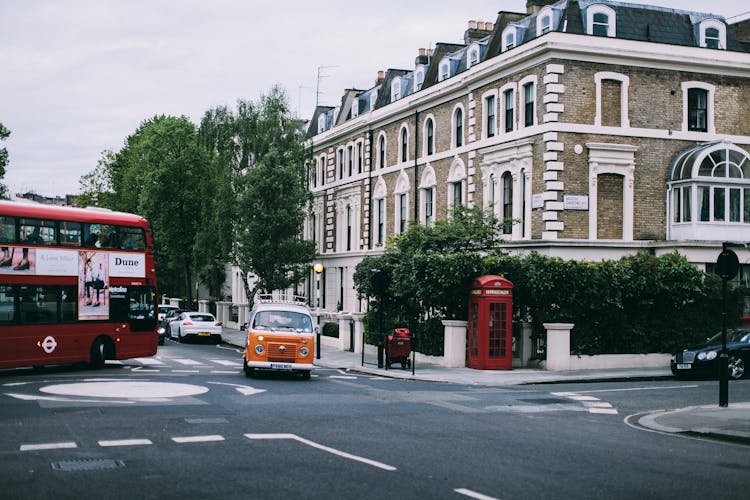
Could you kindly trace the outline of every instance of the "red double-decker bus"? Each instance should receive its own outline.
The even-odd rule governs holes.
[[[122,359],[154,355],[157,350],[156,315],[156,279],[152,241],[147,221],[140,216],[103,209],[60,207],[31,203],[0,201],[0,368],[88,362],[94,367],[102,367],[108,359]]]

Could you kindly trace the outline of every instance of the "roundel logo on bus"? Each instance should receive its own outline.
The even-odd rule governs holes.
[[[52,353],[58,345],[54,337],[48,336],[42,341],[40,341],[36,344],[40,347],[48,354]]]

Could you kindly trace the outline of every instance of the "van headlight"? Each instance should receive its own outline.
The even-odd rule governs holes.
[[[711,351],[706,354],[706,359],[708,360],[712,360],[716,358],[717,356],[717,351]]]
[[[308,348],[306,347],[302,347],[299,351],[301,357],[307,357],[309,352]]]
[[[254,350],[256,354],[261,355],[264,353],[264,346],[260,344],[259,344],[255,346]]]

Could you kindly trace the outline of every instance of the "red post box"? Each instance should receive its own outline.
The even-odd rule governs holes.
[[[476,279],[470,295],[469,302],[467,341],[467,366],[471,368],[493,370],[507,370],[512,369],[512,315],[513,311],[512,296],[513,283],[501,276],[487,275]]]

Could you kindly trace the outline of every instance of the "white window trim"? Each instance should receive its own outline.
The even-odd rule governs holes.
[[[513,92],[512,98],[514,106],[513,126],[511,132],[518,130],[518,116],[519,118],[517,99],[518,92],[517,91],[517,84],[513,82],[503,85],[499,90],[499,99],[503,103],[499,103],[500,113],[499,121],[496,113],[496,120],[499,124],[499,128],[496,128],[496,136],[500,133],[506,133],[505,112],[506,112],[505,101],[505,94],[508,90]]]
[[[387,188],[382,176],[378,178],[373,194],[373,242],[373,246],[384,246],[387,238],[387,204],[386,200],[387,196]],[[378,201],[383,199],[383,221],[379,219]],[[381,223],[382,222],[383,228],[383,238],[382,242],[378,242],[378,228]]]
[[[621,114],[620,121],[620,126],[624,128],[630,128],[628,108],[629,104],[629,77],[622,74],[611,72],[599,72],[595,74],[596,98],[596,107],[594,124],[597,126],[602,126],[602,80],[611,80],[617,81],[621,82],[620,97]]]
[[[487,110],[487,101],[489,97],[494,97],[495,119],[495,134],[493,138],[498,136],[499,131],[498,111],[499,107],[498,104],[498,90],[491,90],[482,94],[481,99],[482,107],[481,124],[481,135],[482,139],[488,139],[487,132],[487,119],[488,115]]]
[[[405,230],[408,230],[409,224],[409,213],[410,201],[409,197],[410,185],[409,179],[405,172],[402,170],[398,176],[394,190],[394,234],[401,234],[400,227],[401,210],[400,197],[402,195],[406,195],[406,208],[407,212],[405,220]]]
[[[375,153],[376,161],[374,170],[381,168],[381,153],[380,142],[382,137],[383,143],[383,149],[382,154],[384,157],[382,163],[384,169],[388,166],[387,161],[387,157],[388,141],[385,132],[380,132],[375,143],[376,152]]]
[[[355,97],[352,102],[351,107],[351,116],[352,118],[356,118],[359,114],[359,98]]]
[[[706,38],[706,33],[707,29],[714,28],[719,31],[719,50],[726,50],[727,43],[726,40],[726,25],[722,22],[716,19],[706,19],[701,22],[699,26],[699,43],[700,47],[707,47]]]
[[[318,120],[318,133],[321,133],[325,131],[326,117],[326,115],[327,114],[323,113],[319,115]]]
[[[597,225],[598,205],[598,176],[602,174],[615,174],[623,177],[622,220],[622,241],[633,241],[634,209],[634,177],[635,165],[634,156],[639,147],[625,144],[591,143],[586,143],[589,153],[589,240],[597,240],[598,229]]]
[[[461,158],[455,157],[450,167],[449,174],[446,182],[448,206],[449,211],[452,211],[455,206],[454,193],[453,185],[457,183],[461,183],[461,193],[462,205],[468,206],[467,195],[467,177],[465,164]]]
[[[477,64],[479,64],[481,56],[481,52],[480,47],[478,43],[471,44],[466,52],[466,65],[467,69]],[[476,53],[476,62],[472,62],[472,54]]]
[[[433,194],[431,220],[431,226],[435,225],[436,213],[436,195],[435,190],[436,184],[436,178],[434,170],[432,166],[428,164],[422,173],[420,183],[419,185],[420,195],[419,220],[421,225],[427,225],[426,200],[425,191],[432,190]]]
[[[447,56],[440,60],[439,68],[438,81],[443,81],[451,77],[451,65],[450,60]]]
[[[336,180],[340,180],[344,178],[346,171],[346,147],[344,146],[337,147],[335,159],[336,165],[336,170],[335,174]]]
[[[425,69],[423,65],[418,65],[414,73],[413,87],[413,91],[416,92],[420,90],[424,82]],[[421,76],[421,81],[419,80]]]
[[[318,186],[324,186],[326,178],[326,171],[327,171],[326,167],[327,159],[325,154],[323,154],[318,157],[318,168],[315,169],[318,171],[319,178],[318,179]]]
[[[370,99],[369,108],[372,112],[375,108],[376,103],[378,95],[378,91],[377,90],[373,90],[370,95]]]
[[[614,10],[606,5],[599,4],[595,4],[589,6],[586,10],[586,33],[593,36],[593,29],[594,23],[593,18],[595,14],[600,13],[608,15],[608,30],[607,37],[616,37],[616,15]]]
[[[433,125],[433,151],[431,157],[437,153],[437,130],[436,121],[434,115],[430,113],[424,119],[422,125],[422,135],[423,139],[422,152],[422,156],[427,157],[428,155],[428,142],[427,125],[430,119]]]
[[[463,104],[459,103],[454,108],[452,112],[451,119],[451,148],[458,148],[457,144],[456,127],[457,124],[456,119],[457,111],[461,110],[462,120],[462,145],[465,146],[466,144],[465,132],[466,128],[466,113]]]
[[[532,149],[529,144],[520,149],[512,148],[496,151],[486,158],[487,163],[481,166],[483,197],[483,207],[486,211],[490,206],[490,202],[494,203],[493,212],[497,217],[502,217],[502,176],[506,173],[510,173],[512,178],[513,197],[512,202],[512,218],[517,221],[522,220],[524,225],[513,223],[511,233],[502,236],[507,239],[514,240],[531,239],[532,191],[531,187],[532,165]],[[490,200],[492,191],[490,181],[494,177],[496,183],[494,200]]]
[[[518,129],[525,127],[526,110],[525,101],[525,86],[529,84],[533,85],[534,94],[533,109],[533,123],[528,127],[536,126],[538,123],[537,119],[538,103],[537,95],[538,85],[538,79],[536,75],[530,75],[520,80],[518,84],[519,105],[518,118]]]
[[[543,26],[541,22],[545,17],[549,17],[549,32],[554,31],[554,13],[551,7],[548,6],[541,9],[540,10],[537,15],[536,32],[536,36],[538,37],[543,35]]]
[[[691,131],[691,133],[704,134],[716,134],[714,115],[714,110],[715,86],[707,83],[695,81],[689,81],[687,82],[682,82],[681,86],[683,95],[682,130],[684,132],[688,132],[688,90],[692,88],[702,89],[707,91],[707,131],[703,132]]]
[[[409,127],[404,123],[399,129],[398,138],[398,154],[397,163],[408,163],[410,160],[410,149],[409,145],[410,139]],[[405,130],[406,134],[406,158],[403,160],[402,156],[403,145],[404,146],[402,138]]]
[[[365,148],[363,139],[359,139],[354,142],[354,149],[355,159],[354,163],[355,175],[357,175],[365,171]],[[362,160],[361,171],[358,163],[358,159],[357,154],[361,147],[362,154]]]
[[[518,45],[517,41],[518,35],[518,30],[516,26],[510,25],[503,30],[501,38],[501,52],[506,52],[504,51],[510,50]],[[508,47],[506,41],[507,35],[512,35],[513,41],[512,46]]]
[[[390,101],[395,102],[401,98],[401,77],[394,77],[391,82],[391,88]]]

